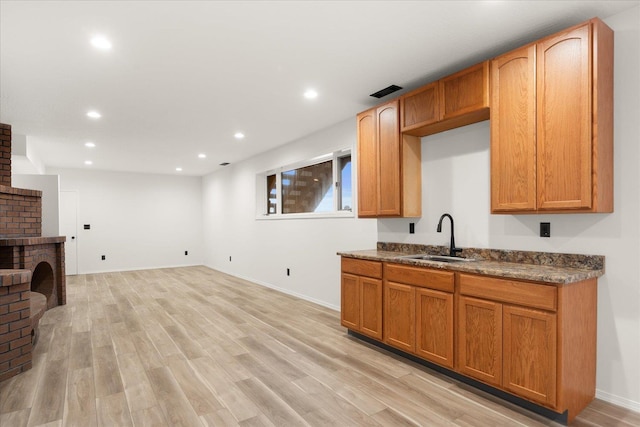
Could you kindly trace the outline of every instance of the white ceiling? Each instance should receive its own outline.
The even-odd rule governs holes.
[[[393,83],[410,89],[540,37],[596,16],[604,18],[638,5],[638,1],[197,1],[0,1],[0,122],[12,124],[14,133],[23,134],[48,167],[85,168],[84,161],[91,158],[93,169],[175,174],[175,167],[182,166],[184,175],[203,175],[218,169],[221,162],[236,162],[353,117],[359,112],[382,101],[367,96]],[[114,43],[110,52],[98,51],[89,44],[91,35],[104,34]],[[301,94],[311,86],[320,93],[316,100],[307,100]],[[96,121],[84,115],[93,108],[104,116]],[[232,135],[241,130],[247,138],[237,142]],[[84,148],[86,141],[95,141],[97,148]],[[198,153],[207,153],[207,159],[198,159]]]

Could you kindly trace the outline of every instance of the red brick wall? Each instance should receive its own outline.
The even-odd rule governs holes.
[[[0,274],[0,382],[8,378],[30,369],[32,365],[32,339],[31,334],[32,330],[30,318],[30,290],[31,272],[23,270],[4,270]]]
[[[11,126],[9,125],[0,123],[0,185],[11,187]]]
[[[42,202],[41,198],[42,192],[37,190],[27,190],[9,187],[0,185],[0,238],[25,237],[37,237],[41,235],[42,229]]]

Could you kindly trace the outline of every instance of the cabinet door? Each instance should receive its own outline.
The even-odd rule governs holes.
[[[415,291],[413,286],[386,281],[384,287],[384,342],[390,345],[407,352],[413,352],[415,348]]]
[[[572,209],[581,209],[590,208],[592,204],[592,143],[591,64],[590,27],[587,25],[542,41],[537,46],[537,186],[539,210]]]
[[[556,314],[513,306],[505,305],[503,311],[504,340],[503,345],[503,384],[504,388],[516,394],[549,406],[556,406],[556,357],[557,353],[556,328]]]
[[[492,61],[491,66],[491,204],[492,212],[531,211],[536,210],[536,119],[535,46],[533,45],[506,54]]]
[[[378,160],[379,164],[378,193],[378,213],[382,216],[397,216],[401,215],[401,165],[400,167],[401,153],[399,123],[398,101],[393,101],[377,108],[377,131],[379,150]]]
[[[437,81],[423,87],[416,91],[404,95],[401,99],[401,128],[402,132],[440,121],[439,96],[439,85]]]
[[[484,62],[439,80],[441,100],[440,113],[442,120],[452,118],[479,110],[488,109],[489,105],[489,73],[488,62]]]
[[[459,298],[458,359],[458,367],[461,373],[495,386],[501,386],[502,382],[502,304],[493,302],[462,296]]]
[[[341,276],[341,324],[346,328],[358,331],[360,328],[360,290],[359,277],[351,274],[347,274],[343,273]]]
[[[449,368],[453,368],[453,294],[424,288],[416,288],[416,355]]]
[[[382,340],[382,280],[365,277],[360,277],[360,332],[373,338]]]
[[[377,195],[378,191],[378,150],[377,137],[376,114],[375,110],[371,110],[361,113],[357,117],[357,153],[358,175],[358,215],[361,217],[369,217],[377,215],[378,203]]]

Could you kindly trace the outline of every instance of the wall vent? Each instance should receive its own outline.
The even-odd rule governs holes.
[[[403,88],[396,85],[391,85],[374,93],[369,96],[371,96],[377,98],[381,98],[397,91],[402,89]]]

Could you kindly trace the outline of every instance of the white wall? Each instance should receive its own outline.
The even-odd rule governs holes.
[[[449,245],[448,224],[441,235],[435,231],[439,215],[450,212],[456,221],[456,239],[459,246],[606,255],[606,274],[599,279],[597,373],[597,397],[640,412],[640,312],[640,175],[639,127],[640,107],[640,7],[604,20],[615,30],[615,190],[614,214],[490,215],[489,146],[489,121],[423,138],[423,216],[419,219],[387,219],[375,221],[363,219],[335,219],[260,221],[255,219],[255,175],[259,172],[355,143],[355,120],[350,120],[274,151],[256,157],[204,178],[203,191],[205,262],[208,266],[333,307],[339,308],[339,261],[335,251],[374,248],[377,241]],[[539,225],[542,221],[551,223],[552,238],[539,238]],[[408,234],[410,222],[416,222],[416,235]],[[286,267],[291,268],[291,277],[285,276]]]
[[[11,159],[12,167],[12,174],[33,174],[40,175],[45,173],[45,166],[38,154],[34,149],[29,137],[21,134],[13,133],[12,136],[12,155]]]
[[[12,174],[12,186],[19,188],[37,190],[42,191],[42,235],[47,237],[60,235],[59,226],[59,177],[56,175],[32,175]]]
[[[74,169],[49,169],[48,173],[60,174],[60,190],[78,190],[78,274],[112,271],[118,271],[202,264],[202,226],[201,177],[193,177],[97,171]],[[83,230],[83,224],[90,224],[91,230]],[[107,260],[101,261],[101,255],[105,255]],[[188,250],[188,256],[183,255]]]
[[[597,374],[597,397],[640,411],[640,288],[640,151],[638,147],[640,132],[638,121],[640,113],[640,7],[604,20],[615,31],[614,158],[614,214],[490,215],[489,144],[489,121],[423,138],[423,216],[416,224],[416,235],[408,235],[409,219],[378,220],[378,240],[385,241],[449,245],[449,225],[445,225],[442,234],[436,233],[438,217],[445,212],[451,213],[455,219],[456,245],[481,247],[606,255],[606,274],[599,280]],[[539,224],[543,221],[551,223],[551,238],[539,238]]]
[[[205,264],[213,268],[338,309],[340,304],[340,262],[336,252],[376,247],[376,221],[350,218],[256,220],[256,174],[301,160],[307,159],[343,148],[355,148],[355,119],[348,119],[342,123],[279,148],[226,168],[203,179],[203,195],[205,254]],[[291,276],[286,276],[286,268],[290,268]]]

